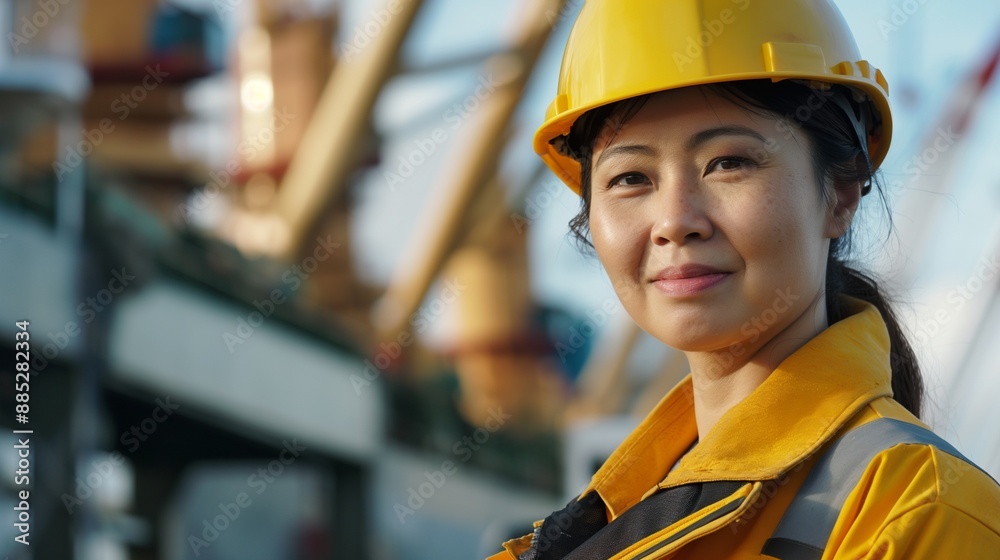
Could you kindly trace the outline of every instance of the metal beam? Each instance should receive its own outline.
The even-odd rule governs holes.
[[[399,9],[384,25],[379,33],[365,47],[349,44],[344,57],[338,60],[281,185],[275,201],[275,209],[289,227],[289,244],[281,249],[284,254],[291,255],[311,231],[328,201],[339,195],[357,164],[359,139],[366,132],[370,116],[380,90],[395,70],[397,55],[424,0],[409,0],[394,3]]]
[[[494,92],[484,101],[465,129],[473,132],[460,139],[451,159],[457,164],[445,167],[447,175],[441,183],[440,196],[431,201],[435,212],[424,214],[417,234],[411,239],[410,262],[402,263],[386,294],[377,306],[374,316],[376,328],[383,333],[395,333],[404,328],[407,318],[416,310],[456,244],[456,239],[462,230],[463,220],[475,199],[475,193],[482,187],[495,169],[504,144],[504,132],[511,120],[542,50],[552,30],[547,14],[559,12],[564,0],[525,0],[521,12],[523,18],[513,42],[516,53],[491,57],[484,69],[484,74],[498,84]]]

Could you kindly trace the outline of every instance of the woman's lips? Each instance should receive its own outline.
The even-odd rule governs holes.
[[[685,296],[694,295],[706,291],[724,281],[731,274],[720,272],[685,278],[661,279],[655,280],[653,283],[656,288],[669,295],[676,296]]]

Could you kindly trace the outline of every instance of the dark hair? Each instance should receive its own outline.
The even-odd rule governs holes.
[[[874,187],[887,214],[890,232],[892,221],[883,186],[871,164],[865,146],[845,108],[854,107],[861,123],[871,118],[871,113],[855,102],[851,90],[841,86],[832,86],[826,89],[815,89],[803,83],[790,80],[773,83],[767,79],[708,85],[704,87],[748,110],[770,116],[779,116],[779,129],[791,125],[802,131],[811,143],[814,169],[821,185],[829,180],[861,183],[866,190]],[[888,296],[873,276],[849,265],[847,260],[852,246],[851,230],[845,236],[831,240],[826,273],[826,308],[829,324],[841,320],[846,312],[836,295],[845,294],[871,303],[879,310],[888,330],[891,347],[890,358],[894,399],[919,418],[923,396],[923,384],[916,356],[899,323]],[[589,238],[589,222],[591,191],[591,160],[594,144],[605,130],[615,133],[648,101],[648,95],[603,106],[588,112],[578,119],[567,136],[561,139],[560,149],[581,163],[581,210],[569,223],[570,230],[584,250],[593,251],[593,246]]]

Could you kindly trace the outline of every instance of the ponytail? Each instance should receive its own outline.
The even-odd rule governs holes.
[[[916,356],[904,333],[886,296],[872,277],[847,265],[839,255],[842,245],[839,238],[831,241],[826,274],[826,302],[828,322],[831,324],[842,319],[849,314],[842,304],[838,295],[847,295],[867,302],[875,306],[879,311],[888,331],[890,342],[891,383],[894,399],[919,418],[923,399],[923,383]]]

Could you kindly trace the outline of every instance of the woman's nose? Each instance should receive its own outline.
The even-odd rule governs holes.
[[[705,240],[711,237],[714,229],[705,207],[705,201],[699,193],[697,185],[688,179],[677,179],[663,185],[649,201],[651,205],[648,210],[652,219],[651,240],[654,245],[665,245],[669,243],[680,245],[698,239]]]

